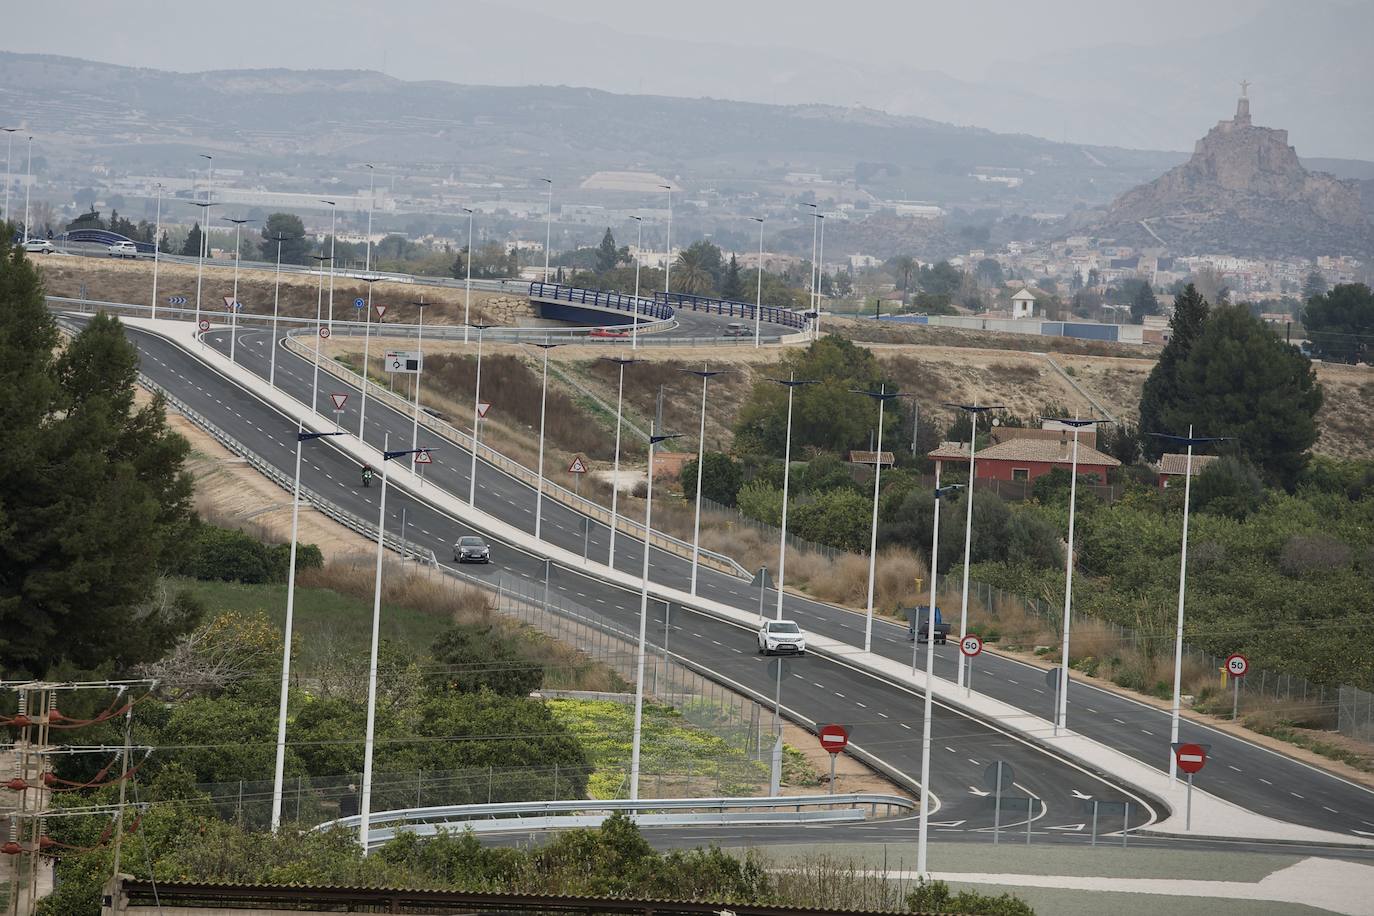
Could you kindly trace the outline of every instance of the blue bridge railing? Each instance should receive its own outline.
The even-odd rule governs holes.
[[[657,319],[667,319],[673,316],[673,309],[667,302],[610,291],[605,291],[534,281],[529,286],[529,297],[629,312],[638,312],[641,316]]]
[[[754,320],[756,304],[684,293],[674,293],[654,292],[654,301],[679,309],[685,309],[738,317]],[[806,319],[803,314],[787,309],[771,306],[762,306],[760,312],[761,320],[772,323],[800,329],[806,327]]]
[[[108,230],[98,229],[80,229],[65,232],[61,234],[60,239],[65,242],[74,243],[94,243],[108,246],[119,242],[133,241],[139,253],[153,254],[154,244],[130,239],[126,236]]]

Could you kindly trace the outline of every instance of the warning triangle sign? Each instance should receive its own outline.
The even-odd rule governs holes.
[[[332,393],[330,396],[333,403],[335,411],[342,411],[349,396],[345,393]]]
[[[432,458],[428,450],[420,450],[415,457],[415,463],[420,464],[428,464],[432,463]]]
[[[375,308],[379,319],[383,318],[389,306],[382,304],[376,304]]]
[[[588,469],[582,457],[578,456],[573,459],[568,468],[568,473],[579,474],[587,473]]]
[[[477,411],[479,418],[485,418],[492,405],[486,402],[479,402],[477,405]]]

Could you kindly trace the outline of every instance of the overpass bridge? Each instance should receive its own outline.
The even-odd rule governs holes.
[[[740,318],[749,324],[749,337],[753,332],[752,324],[757,318],[761,323],[761,334],[772,340],[786,333],[805,330],[809,326],[807,314],[787,309],[684,293],[654,292],[650,297],[536,281],[529,283],[528,296],[541,318],[587,324],[607,325],[607,316],[615,316],[624,324],[633,323],[636,315],[641,322],[667,321],[676,317],[680,320],[692,312],[709,319],[704,323],[719,324],[711,316]]]

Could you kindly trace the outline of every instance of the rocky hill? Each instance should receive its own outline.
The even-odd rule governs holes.
[[[1367,257],[1374,253],[1374,229],[1361,202],[1361,183],[1306,169],[1289,143],[1286,130],[1253,126],[1247,97],[1241,96],[1234,119],[1221,121],[1197,143],[1191,159],[1155,180],[1122,194],[1092,226],[1098,235],[1149,247],[1162,245],[1178,255],[1221,253],[1259,257],[1290,255],[1348,254]]]

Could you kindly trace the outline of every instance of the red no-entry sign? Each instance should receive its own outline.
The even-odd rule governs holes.
[[[1192,743],[1182,743],[1175,746],[1175,755],[1178,767],[1182,771],[1189,774],[1193,774],[1202,770],[1205,765],[1207,757],[1206,750],[1203,746]]]
[[[838,754],[848,745],[848,732],[843,726],[836,724],[827,724],[820,729],[819,738],[822,748],[832,754]]]

